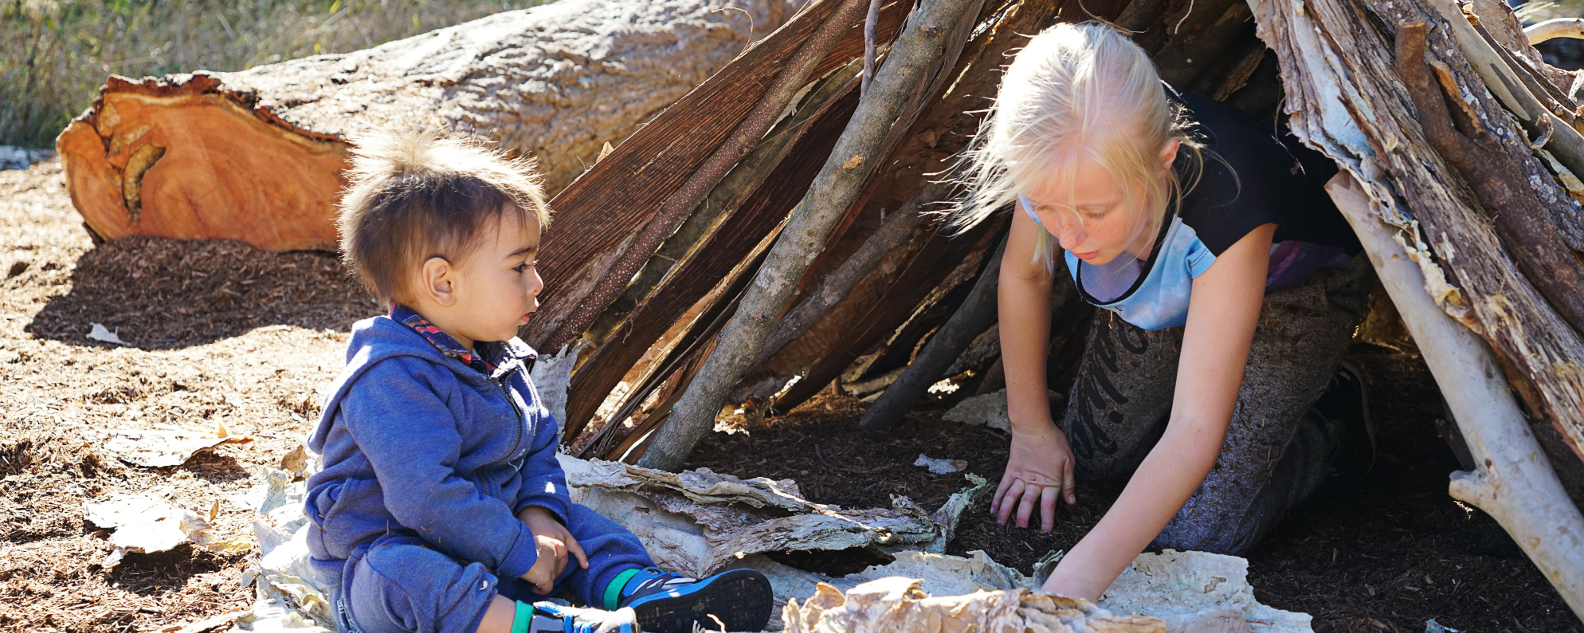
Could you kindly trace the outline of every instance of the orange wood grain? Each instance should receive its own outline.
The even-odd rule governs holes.
[[[111,81],[92,110],[72,123],[56,142],[63,160],[69,194],[90,228],[103,239],[142,235],[188,239],[238,239],[267,250],[336,249],[335,203],[345,182],[347,143],[314,138],[292,129],[247,105],[242,98],[216,88],[213,79],[198,77],[185,83]],[[158,154],[158,159],[138,176],[137,165]]]

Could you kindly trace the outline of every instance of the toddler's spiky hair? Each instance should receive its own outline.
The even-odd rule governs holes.
[[[540,180],[531,158],[512,159],[477,142],[439,137],[431,133],[379,133],[357,139],[348,176],[349,184],[339,206],[338,226],[343,259],[368,290],[383,301],[409,301],[406,285],[416,265],[436,255],[460,264],[483,229],[494,221],[537,221],[542,230],[550,220]]]

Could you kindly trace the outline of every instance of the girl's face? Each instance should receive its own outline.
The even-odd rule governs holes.
[[[1085,161],[1076,168],[1069,179],[1046,178],[1022,193],[1047,231],[1058,239],[1059,246],[1090,265],[1106,265],[1125,252],[1140,260],[1147,258],[1155,236],[1148,228],[1149,224],[1143,187],[1136,187],[1131,197],[1098,162]],[[1162,178],[1176,157],[1178,140],[1168,142],[1161,154]]]

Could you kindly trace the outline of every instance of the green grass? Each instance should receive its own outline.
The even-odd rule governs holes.
[[[156,0],[0,0],[0,144],[47,148],[68,122],[90,105],[109,74],[138,77],[200,70],[232,71],[314,54],[349,52],[504,11],[544,4],[549,0],[207,0],[180,2]]]

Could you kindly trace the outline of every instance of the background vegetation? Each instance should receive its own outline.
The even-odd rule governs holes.
[[[68,121],[89,106],[110,73],[135,77],[200,70],[233,71],[313,54],[350,52],[500,12],[543,4],[550,0],[203,0],[180,2],[166,0],[0,0],[0,146],[49,147]]]

